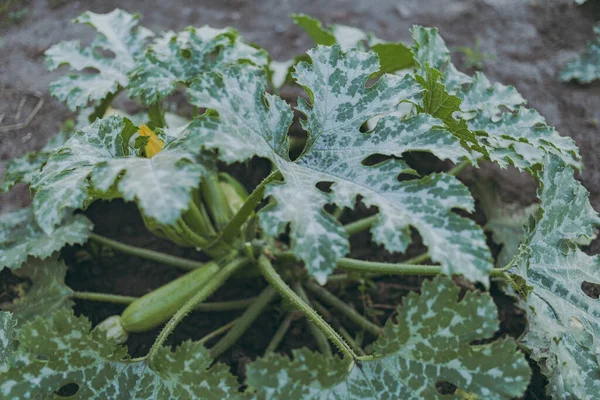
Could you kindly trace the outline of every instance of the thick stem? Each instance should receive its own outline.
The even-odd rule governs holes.
[[[457,176],[465,169],[469,166],[473,164],[468,160],[466,160],[456,165],[448,171],[446,173],[450,175]]]
[[[281,173],[279,171],[275,171],[265,178],[255,189],[250,195],[241,208],[229,222],[215,242],[224,241],[230,241],[239,233],[241,228],[263,197],[267,184],[282,177]]]
[[[105,245],[123,253],[154,261],[176,267],[188,271],[202,267],[204,263],[170,255],[125,244],[91,232],[89,238],[101,244]]]
[[[307,282],[305,287],[322,300],[342,313],[349,319],[374,336],[378,336],[381,332],[381,328],[376,325],[364,317],[355,310],[349,306],[343,301],[324,288],[317,284],[312,282]]]
[[[233,327],[238,321],[238,319],[235,319],[227,324],[218,328],[215,330],[209,333],[197,341],[199,343],[203,344],[220,335]]]
[[[97,301],[106,302],[126,305],[130,304],[138,298],[134,297],[128,296],[109,294],[105,293],[83,292],[72,292],[70,297],[75,299]]]
[[[103,118],[106,111],[109,107],[114,99],[123,89],[120,85],[114,93],[110,93],[95,107],[93,112],[88,116],[88,120],[91,124],[98,118]]]
[[[348,258],[343,258],[338,260],[337,267],[349,271],[367,273],[371,273],[381,275],[389,274],[392,275],[438,275],[441,271],[441,266],[425,265],[419,265],[400,263],[388,263],[369,261],[360,260]]]
[[[203,301],[207,298],[226,282],[229,277],[250,260],[244,258],[238,258],[227,264],[191,298],[183,305],[167,323],[158,336],[151,348],[147,356],[150,363],[156,353],[162,346],[168,337],[185,316],[195,308],[197,304]]]
[[[378,214],[361,219],[351,223],[344,225],[345,230],[348,235],[352,235],[361,232],[370,228],[374,224],[378,217]]]
[[[327,356],[332,356],[331,348],[328,342],[327,338],[322,331],[317,328],[314,324],[307,320],[308,326],[320,352]],[[297,280],[293,285],[293,290],[307,305],[312,306],[312,305],[302,286]]]
[[[149,126],[153,131],[157,128],[162,128],[166,126],[166,124],[164,116],[164,112],[160,103],[160,100],[154,104],[150,106],[148,112],[149,122]]]
[[[205,199],[205,203],[214,223],[214,225],[217,231],[223,230],[227,225],[231,217],[232,217],[230,209],[226,199],[221,190],[216,175],[206,177],[201,181],[202,194]]]
[[[258,264],[267,281],[276,288],[283,297],[292,303],[295,307],[299,309],[302,314],[318,327],[336,346],[346,357],[356,360],[357,356],[352,349],[332,327],[313,309],[308,305],[286,284],[273,267],[270,261],[265,255],[261,255],[258,260]]]
[[[366,354],[364,351],[358,344],[349,332],[340,324],[337,328],[342,336],[346,341],[354,350],[358,355],[363,356]]]
[[[215,359],[217,358],[230,348],[246,331],[249,327],[258,317],[262,313],[266,307],[275,297],[278,293],[272,286],[268,286],[238,319],[236,324],[211,350],[211,356]]]
[[[292,323],[295,318],[295,312],[290,312],[286,314],[286,315],[272,338],[267,347],[264,353],[263,357],[267,356],[275,351],[283,339],[285,335],[289,329]]]

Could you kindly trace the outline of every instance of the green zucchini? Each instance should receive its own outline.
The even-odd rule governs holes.
[[[121,316],[121,323],[124,329],[128,332],[143,332],[159,326],[173,316],[178,309],[192,296],[205,285],[206,282],[220,269],[218,264],[214,262],[210,262],[202,267],[186,274],[137,299],[126,308]]]

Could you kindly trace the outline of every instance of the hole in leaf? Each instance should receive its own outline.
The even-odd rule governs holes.
[[[316,187],[323,192],[328,193],[332,192],[331,191],[331,188],[333,184],[332,182],[320,182],[316,184]]]
[[[440,394],[445,395],[452,395],[456,392],[457,388],[456,386],[451,383],[447,381],[438,381],[440,382],[436,382],[436,389]]]
[[[181,56],[186,59],[190,59],[192,55],[191,51],[188,49],[185,49],[181,50]]]
[[[600,284],[591,283],[591,282],[584,281],[581,286],[582,291],[588,296],[593,299],[598,299],[600,296]]]
[[[71,397],[77,394],[79,390],[79,386],[75,383],[70,383],[63,386],[56,392],[57,396],[62,397]]]

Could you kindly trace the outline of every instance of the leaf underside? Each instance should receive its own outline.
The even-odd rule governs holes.
[[[561,71],[559,75],[559,80],[564,82],[575,81],[586,84],[600,79],[600,25],[594,26],[594,33],[595,37],[588,43],[584,51],[578,56],[567,64]]]
[[[481,399],[509,399],[522,395],[529,381],[530,373],[525,357],[517,351],[514,341],[505,339],[482,345],[472,345],[472,341],[490,337],[499,327],[495,305],[489,294],[469,292],[457,303],[459,290],[449,278],[439,277],[423,283],[421,296],[413,292],[404,298],[402,306],[398,307],[397,322],[388,321],[381,336],[374,344],[376,359],[361,361],[361,365],[351,365],[335,356],[329,357],[306,350],[293,350],[294,360],[282,355],[274,355],[254,361],[247,368],[247,384],[256,391],[259,399],[293,398],[298,399],[423,399],[448,398],[438,393],[436,383],[444,381],[452,383],[465,393]]]

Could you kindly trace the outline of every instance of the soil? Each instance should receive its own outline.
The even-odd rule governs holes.
[[[43,53],[48,47],[62,40],[80,40],[87,44],[95,33],[88,27],[69,24],[70,20],[84,11],[107,12],[117,7],[143,14],[143,24],[155,31],[178,30],[189,25],[233,26],[249,40],[267,49],[275,59],[286,60],[312,47],[311,41],[288,17],[293,12],[307,13],[325,22],[352,25],[374,33],[383,39],[410,42],[409,28],[414,24],[438,27],[450,47],[472,46],[477,36],[481,49],[496,59],[484,61],[484,71],[490,79],[514,86],[561,134],[571,136],[580,148],[585,167],[579,178],[589,190],[593,207],[600,210],[600,143],[596,121],[600,116],[600,85],[582,86],[557,82],[557,75],[562,65],[582,50],[592,35],[592,26],[600,16],[600,8],[592,2],[577,7],[572,0],[383,0],[280,1],[272,0],[253,2],[240,0],[208,1],[104,0],[82,1],[58,0],[31,0],[13,4],[12,9],[28,8],[19,21],[0,14],[0,111],[12,118],[20,106],[23,119],[35,106],[38,91],[45,103],[26,128],[0,133],[0,176],[8,159],[42,147],[70,115],[64,106],[48,96],[48,84],[65,72],[45,72]],[[103,254],[90,261],[81,256],[96,250],[89,247],[70,249],[64,255],[71,266],[66,283],[75,289],[139,296],[179,275],[175,269],[117,254]],[[116,201],[95,204],[86,212],[96,225],[97,232],[124,242],[187,257],[199,257],[193,251],[178,248],[147,233],[134,206]],[[339,290],[344,300],[383,323],[406,293],[420,287],[419,278],[395,278],[370,282],[362,287],[352,283]],[[275,302],[239,342],[218,360],[230,364],[234,373],[243,376],[245,363],[261,354],[286,311]],[[499,181],[504,199],[527,204],[535,200],[535,187],[531,179],[511,169],[502,171],[494,166],[484,165],[476,172],[482,177]],[[186,319],[169,339],[168,344],[176,344],[187,338],[197,339],[239,315],[231,313],[196,313]],[[500,309],[501,329],[498,335],[519,336],[525,328],[524,316],[496,287],[491,290]],[[353,256],[377,260],[402,260],[403,256],[391,255],[369,243],[368,234],[360,234],[352,240]],[[224,287],[210,300],[241,298],[258,294],[265,283],[246,279]],[[124,307],[78,300],[75,311],[89,316],[95,324],[110,315],[120,313]],[[295,321],[280,349],[285,352],[303,345],[314,347],[304,323]],[[20,208],[30,203],[27,187],[19,186],[9,193],[0,195],[0,213]],[[158,332],[131,335],[128,344],[133,355],[144,355]],[[534,365],[535,374],[525,399],[544,399],[544,381]],[[264,169],[256,162],[250,175],[235,174],[250,188],[258,182]],[[473,181],[474,169],[469,169],[460,177],[468,184]],[[5,273],[0,276],[0,291],[12,282]],[[370,212],[359,208],[349,219]],[[595,252],[600,246],[594,242],[590,250]],[[407,256],[416,255],[416,245]],[[457,66],[461,59],[457,53]]]

